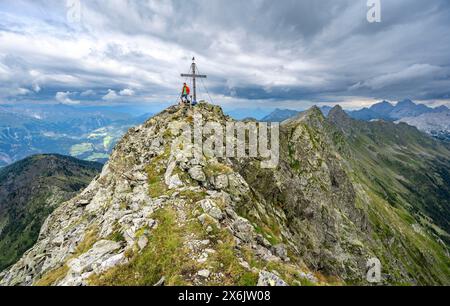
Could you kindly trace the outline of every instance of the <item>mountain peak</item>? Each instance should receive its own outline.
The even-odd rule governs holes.
[[[346,114],[342,107],[339,105],[334,106],[332,109],[331,109],[329,113],[330,115],[333,114]]]
[[[450,110],[447,106],[443,105],[442,105],[440,106],[439,106],[435,108],[434,107],[434,112],[445,112]]]
[[[273,112],[261,119],[261,122],[282,122],[290,118],[297,116],[300,112],[293,110],[276,108]]]
[[[221,121],[219,122],[230,120],[230,117],[226,115],[221,107],[216,105],[211,104],[204,102],[200,102],[194,107],[189,107],[181,105],[175,105],[168,108],[163,111],[155,116],[149,119],[146,124],[154,124],[155,122],[167,124],[171,122],[178,121],[186,121],[186,118],[192,118],[195,114],[200,115],[209,120]]]
[[[386,100],[384,100],[380,102],[373,105],[371,106],[374,107],[394,107],[394,105],[390,102]]]
[[[404,100],[398,102],[397,105],[398,106],[416,106],[416,105],[412,100],[408,99],[404,99]]]
[[[305,112],[306,117],[307,116],[310,116],[322,118],[324,117],[322,112],[320,108],[316,105],[313,106]]]
[[[384,100],[382,102],[378,103],[378,106],[386,108],[393,108],[394,106],[391,102]],[[375,106],[377,106],[376,104]]]
[[[350,116],[346,113],[340,105],[337,105],[331,109],[328,115],[328,120],[336,124],[341,123],[346,121],[351,120]]]
[[[394,109],[394,105],[393,105],[389,102],[385,100],[381,102],[373,105],[368,109],[374,112],[382,114],[384,116],[385,116],[391,111]]]
[[[306,111],[302,113],[296,118],[292,118],[293,121],[299,121],[297,120],[309,122],[309,124],[314,126],[321,125],[325,119],[325,117],[319,107],[315,105]]]

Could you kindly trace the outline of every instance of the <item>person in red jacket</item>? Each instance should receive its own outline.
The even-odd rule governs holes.
[[[185,103],[188,103],[189,101],[190,89],[185,82],[182,90],[181,101]]]

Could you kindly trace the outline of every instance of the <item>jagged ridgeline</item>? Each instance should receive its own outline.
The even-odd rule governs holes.
[[[276,169],[263,169],[259,158],[212,158],[204,155],[191,157],[183,154],[186,144],[178,142],[173,131],[194,121],[194,113],[202,114],[204,120],[225,124],[232,121],[219,107],[202,103],[194,108],[172,107],[130,131],[116,147],[101,175],[76,197],[60,206],[49,217],[42,228],[38,242],[12,267],[0,275],[0,285],[275,285],[367,284],[366,265],[369,258],[377,258],[382,262],[382,284],[450,284],[450,264],[448,254],[449,148],[412,128],[380,123],[359,123],[348,118],[336,107],[327,120],[316,107],[282,124],[280,136],[280,161]]]

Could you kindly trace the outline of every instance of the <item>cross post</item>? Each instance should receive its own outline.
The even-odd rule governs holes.
[[[204,75],[197,74],[197,69],[195,61],[195,57],[191,60],[193,61],[190,70],[191,70],[189,74],[181,74],[181,77],[185,77],[192,78],[193,82],[193,102],[194,104],[197,103],[197,92],[196,79],[201,78],[208,78],[206,77],[208,76]]]

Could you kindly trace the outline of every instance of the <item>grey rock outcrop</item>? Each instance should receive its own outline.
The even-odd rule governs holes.
[[[273,273],[265,271],[261,271],[259,275],[258,283],[257,286],[274,287],[278,287],[287,286],[287,283],[285,282],[278,276]]]

